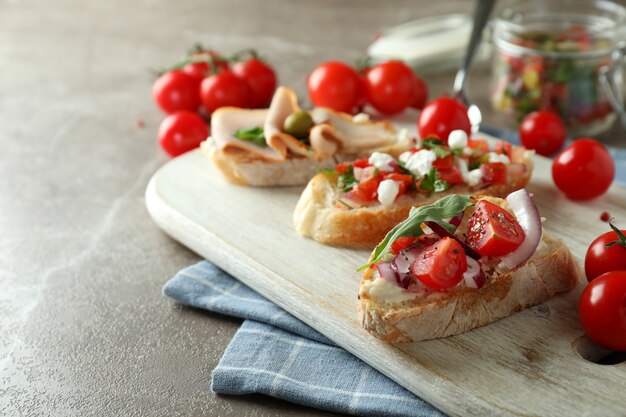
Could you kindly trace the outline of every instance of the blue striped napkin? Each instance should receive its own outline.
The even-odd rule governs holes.
[[[228,347],[212,375],[212,390],[217,393],[234,395],[263,394],[304,405],[335,412],[364,416],[445,416],[441,412],[341,348],[328,339],[261,296],[209,262],[203,261],[181,271],[164,286],[164,294],[181,303],[223,314],[240,318],[245,320]],[[626,185],[626,149],[609,148],[616,162],[616,181]],[[485,133],[519,144],[519,139],[515,133],[486,127],[482,128]]]

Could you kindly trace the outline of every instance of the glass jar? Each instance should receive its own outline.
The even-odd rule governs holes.
[[[494,53],[491,101],[496,109],[515,117],[517,121],[530,112],[537,110],[551,110],[560,115],[568,127],[570,134],[577,136],[596,135],[609,129],[616,120],[616,112],[623,108],[621,67],[617,68],[617,60],[621,60],[621,56],[613,56],[624,39],[625,8],[611,1],[575,0],[553,1],[539,0],[504,1],[493,24]]]

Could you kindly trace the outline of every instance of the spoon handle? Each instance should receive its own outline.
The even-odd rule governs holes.
[[[476,0],[473,21],[473,26],[470,39],[461,67],[456,75],[454,83],[454,90],[456,96],[463,91],[470,68],[479,45],[481,41],[484,28],[490,15],[496,0]]]

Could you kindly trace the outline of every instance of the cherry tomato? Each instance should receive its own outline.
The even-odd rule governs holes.
[[[496,153],[508,156],[510,158],[512,154],[513,150],[513,149],[512,145],[508,142],[500,140],[496,142],[494,150]]]
[[[365,168],[369,166],[371,166],[368,159],[366,158],[362,158],[364,159],[359,159],[354,161],[351,163],[353,167],[361,168]]]
[[[430,135],[437,135],[446,145],[450,132],[459,129],[465,131],[469,136],[471,132],[471,126],[467,112],[467,108],[457,100],[449,97],[440,97],[427,104],[421,112],[417,121],[418,130],[420,137],[424,138]]]
[[[173,70],[162,75],[154,82],[152,90],[153,96],[156,103],[160,109],[169,114],[181,110],[196,111],[200,104],[200,98],[198,90],[198,82],[194,77],[179,70]]]
[[[182,71],[194,77],[197,81],[199,85],[206,76],[210,75],[210,73],[213,65],[220,70],[228,69],[228,62],[220,59],[219,55],[216,51],[208,50],[206,51],[197,53],[192,56],[193,59],[199,59],[197,60],[205,59],[209,56],[215,60],[213,64],[204,61],[188,63],[182,69]]]
[[[483,180],[485,183],[497,185],[506,183],[507,172],[507,168],[505,164],[501,162],[494,162],[492,163],[485,163],[480,166],[482,173]]]
[[[479,157],[489,152],[489,145],[487,141],[483,139],[468,139],[468,146],[472,151],[472,157]]]
[[[424,234],[417,237],[401,237],[397,239],[392,243],[391,250],[393,253],[397,254],[406,249],[413,246],[417,247],[422,248],[429,246],[437,241],[438,237],[434,234]]]
[[[439,171],[439,178],[447,183],[451,185],[460,184],[463,182],[462,174],[458,168],[452,167],[453,168],[443,171]]]
[[[345,161],[347,162],[342,162],[336,165],[335,169],[339,174],[343,174],[347,173],[351,165],[351,162],[349,162]]]
[[[576,140],[562,151],[555,159],[552,166],[552,175],[556,186],[572,200],[588,200],[604,194],[610,186],[615,176],[615,164],[610,154],[604,145],[592,139],[585,138]]]
[[[406,190],[410,188],[413,182],[413,176],[411,175],[392,172],[393,173],[386,173],[382,175],[382,179],[388,179],[396,181],[398,183],[399,187],[398,197],[404,194]]]
[[[560,149],[564,144],[567,134],[566,128],[559,116],[552,112],[548,111],[535,111],[524,117],[519,127],[519,133],[521,142],[524,147],[534,150],[541,155],[547,156],[551,155]]]
[[[603,234],[596,238],[591,244],[586,252],[585,261],[585,271],[587,279],[590,282],[600,275],[606,272],[618,270],[626,270],[626,241],[614,231],[610,231]],[[622,235],[626,233],[626,230],[621,230]],[[610,243],[614,243],[609,247],[605,246]]]
[[[588,337],[599,345],[607,349],[618,351],[626,351],[626,271],[612,271],[601,275],[588,284],[581,296],[579,307],[579,316],[581,324]]]
[[[434,161],[432,165],[440,171],[445,170],[451,169],[453,166],[453,158],[452,154],[449,154],[449,155],[443,158],[438,158]]]
[[[481,255],[486,256],[503,256],[513,251],[519,247],[525,238],[524,232],[519,224],[508,211],[486,200],[480,200],[477,204],[474,212],[469,220],[467,236],[467,244]]]
[[[238,62],[232,67],[232,71],[247,83],[250,90],[249,106],[253,108],[262,108],[267,107],[270,103],[277,84],[277,78],[274,69],[262,60],[253,58],[242,62]]]
[[[308,92],[313,105],[327,107],[337,111],[349,113],[355,109],[359,102],[362,96],[362,83],[361,79],[355,70],[349,66],[341,62],[333,62],[335,61],[322,64],[314,69],[312,73],[308,76],[307,82]]]
[[[428,89],[427,85],[422,78],[415,74],[413,81],[413,91],[414,95],[410,107],[420,110],[424,107],[427,101],[428,97]]]
[[[459,283],[467,269],[467,263],[466,256],[460,244],[455,240],[449,237],[445,237],[425,249],[416,258],[410,269],[413,274],[425,285],[431,288],[439,290],[450,288]]]
[[[415,76],[411,68],[402,62],[393,60],[377,64],[370,69],[365,77],[368,102],[378,111],[383,114],[388,116],[397,114],[403,111],[411,105],[415,96],[414,90]]]
[[[203,119],[194,112],[182,110],[172,114],[166,117],[162,122],[159,128],[158,135],[159,142],[163,150],[168,154],[173,157],[177,156],[183,153],[196,148],[203,141],[209,136],[209,130],[207,125]]]
[[[249,98],[250,92],[247,83],[236,75],[230,70],[225,70],[208,77],[203,80],[200,87],[200,94],[202,103],[207,110],[211,113],[221,107],[230,106],[244,108],[249,107]]]
[[[360,183],[354,187],[354,189],[358,198],[367,201],[371,201],[377,199],[377,193],[378,187],[380,182],[378,178],[372,178]]]

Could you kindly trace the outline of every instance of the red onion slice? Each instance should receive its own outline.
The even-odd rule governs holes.
[[[531,196],[528,191],[523,188],[510,194],[506,199],[517,220],[525,234],[525,238],[521,245],[514,251],[502,258],[501,262],[505,267],[513,268],[528,260],[535,252],[541,240],[542,232],[542,226],[540,214]]]
[[[381,278],[387,281],[392,283],[397,284],[396,275],[395,271],[392,268],[392,267],[391,263],[386,262],[382,262],[374,265],[377,269],[379,273]]]
[[[456,227],[458,227],[461,223],[464,216],[464,212],[463,212],[458,215],[447,220],[450,224]]]
[[[470,288],[478,289],[482,287],[486,282],[485,275],[478,261],[466,255],[467,263],[467,270],[463,275],[466,286]]]
[[[376,175],[377,168],[374,166],[369,166],[364,168],[363,168],[360,173],[360,177],[358,179],[360,183],[364,182],[375,177]],[[356,174],[355,177],[356,179]]]
[[[396,265],[398,273],[407,273],[410,271],[410,267],[413,263],[419,252],[418,250],[411,250],[407,251],[401,251],[395,258],[393,262]]]
[[[424,223],[436,234],[441,238],[445,237],[449,237],[457,241],[463,248],[466,254],[470,257],[477,260],[481,258],[481,255],[461,240],[455,235],[444,228],[437,223],[433,221],[428,221]]]
[[[359,181],[362,176],[363,170],[363,168],[355,167],[353,167],[353,174],[356,180]]]

